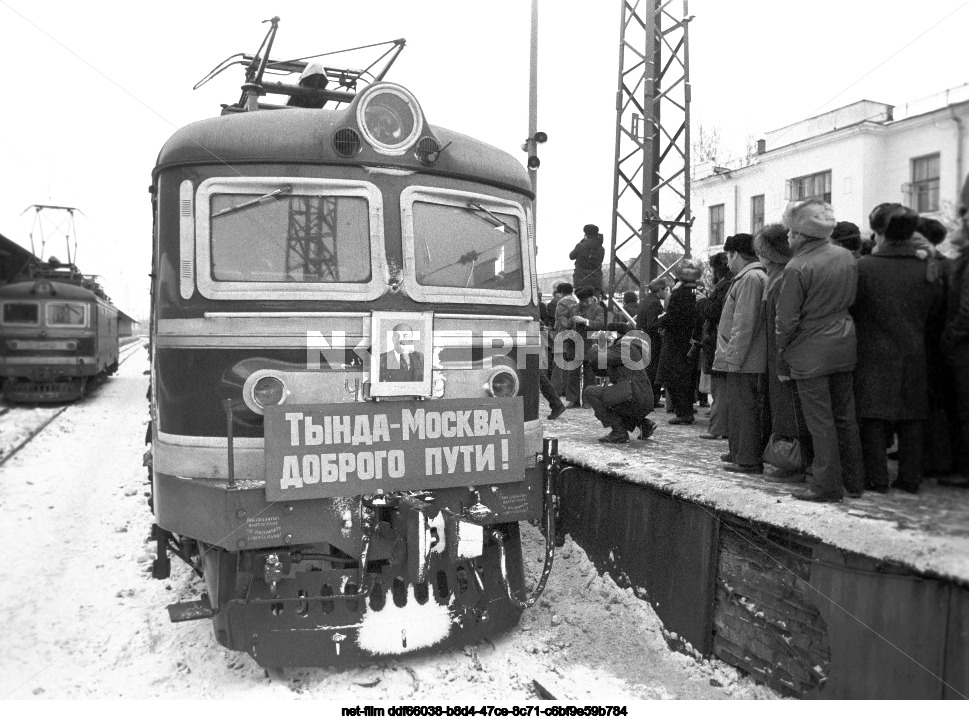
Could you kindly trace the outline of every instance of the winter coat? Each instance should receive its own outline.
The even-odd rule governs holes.
[[[581,301],[570,308],[568,319],[568,327],[578,332],[584,339],[588,337],[588,332],[602,330],[605,328],[605,312],[594,296],[585,301]],[[588,324],[575,323],[575,316],[579,316],[589,320]]]
[[[571,322],[572,310],[578,303],[577,298],[573,295],[568,295],[560,298],[556,304],[553,329],[557,332],[571,328]]]
[[[575,262],[575,270],[573,276],[573,286],[577,289],[584,286],[601,289],[603,288],[602,267],[605,252],[602,240],[598,238],[593,238],[586,236],[578,243],[568,257]]]
[[[945,314],[946,321],[942,339],[942,351],[947,356],[957,349],[964,349],[969,348],[969,247],[966,247],[952,263],[949,279]]]
[[[659,317],[664,311],[663,303],[658,294],[649,291],[640,302],[637,314],[637,328],[644,331],[650,332],[656,330],[656,323]]]
[[[854,322],[848,310],[854,302],[857,282],[856,261],[850,252],[823,239],[810,241],[797,248],[782,277],[775,326],[776,340],[780,359],[790,370],[790,378],[805,379],[854,370],[856,363],[856,343]]]
[[[926,260],[916,257],[916,247],[911,243],[881,245],[878,253],[865,256],[857,262],[858,278],[856,299],[851,309],[857,337],[857,364],[854,375],[856,413],[859,418],[893,421],[904,420],[924,420],[927,416],[928,395],[925,338],[926,325],[931,313],[941,310],[943,287],[939,279],[929,283],[926,278]]]
[[[716,350],[712,370],[720,372],[747,373],[765,373],[767,366],[767,352],[766,329],[763,318],[763,300],[767,277],[763,265],[756,261],[747,265],[737,273],[728,291],[718,326]]]
[[[628,367],[623,361],[623,353],[637,368],[642,358],[639,348],[633,343],[625,343],[621,340],[609,348],[606,353],[606,366],[610,383],[615,384],[628,378],[631,382],[633,395],[632,404],[623,404],[618,408],[622,410],[621,415],[626,416],[633,420],[637,421],[650,413],[654,407],[654,401],[651,385],[646,371]]]
[[[663,333],[656,381],[657,385],[674,384],[685,376],[692,376],[697,365],[697,359],[686,356],[691,348],[692,331],[696,320],[696,282],[678,283],[671,292],[665,313],[657,321],[657,328],[662,329]]]
[[[803,416],[798,410],[796,399],[796,384],[792,381],[781,381],[777,375],[789,376],[789,370],[784,363],[779,364],[775,332],[777,300],[780,292],[784,266],[776,264],[769,269],[764,299],[764,317],[767,340],[767,382],[772,434],[786,438],[795,438],[808,433]]]
[[[701,369],[704,373],[711,374],[717,345],[717,330],[727,296],[733,279],[733,275],[728,275],[717,282],[707,301],[698,311],[701,316],[703,324],[702,334],[700,339],[703,358],[703,365]]]

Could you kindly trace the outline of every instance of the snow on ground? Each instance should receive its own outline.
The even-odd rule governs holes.
[[[660,622],[650,606],[597,572],[580,547],[568,539],[557,555],[547,590],[536,606],[526,611],[517,630],[462,649],[413,655],[352,669],[288,669],[267,673],[246,655],[219,647],[208,621],[170,624],[165,605],[200,595],[202,584],[175,559],[171,580],[155,581],[148,571],[153,549],[146,539],[151,520],[145,500],[146,476],[141,464],[147,409],[145,399],[147,359],[142,349],[97,393],[70,408],[0,470],[1,539],[6,559],[0,566],[2,655],[0,659],[0,698],[222,698],[263,700],[302,697],[333,700],[440,700],[449,702],[520,701],[538,698],[532,680],[539,679],[562,699],[771,698],[775,695],[719,661],[699,661],[668,649]],[[535,528],[523,523],[528,583],[533,587],[542,568],[544,540]]]

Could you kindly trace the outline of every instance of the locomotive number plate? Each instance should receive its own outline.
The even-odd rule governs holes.
[[[504,398],[476,398],[420,402],[416,401],[344,404],[284,405],[265,409],[266,466],[266,498],[271,501],[357,495],[408,489],[423,489],[513,482],[523,480],[525,456],[523,405],[521,397]]]

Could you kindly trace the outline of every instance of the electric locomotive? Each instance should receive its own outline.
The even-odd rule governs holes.
[[[162,148],[151,180],[154,226],[151,350],[151,473],[157,579],[170,575],[170,552],[190,564],[206,583],[202,598],[168,606],[172,621],[211,618],[218,642],[270,667],[342,664],[476,640],[513,626],[527,603],[518,522],[551,515],[554,454],[545,453],[538,414],[539,332],[531,188],[526,170],[507,153],[462,134],[429,124],[415,95],[381,77],[364,86],[362,73],[267,58],[277,30],[277,17],[258,54],[244,57],[248,72],[241,100],[213,118],[182,127]],[[298,84],[270,83],[262,78],[266,69],[302,74]],[[261,101],[266,92],[289,96],[285,106]],[[549,541],[541,586],[552,563]]]
[[[49,262],[30,264],[24,277],[0,288],[0,374],[3,380],[3,395],[6,400],[16,402],[57,402],[72,401],[82,397],[91,383],[99,383],[119,368],[119,314],[93,276],[84,276],[73,263],[61,263],[52,257]]]

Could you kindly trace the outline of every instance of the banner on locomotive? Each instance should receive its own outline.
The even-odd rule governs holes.
[[[273,406],[266,409],[266,499],[276,501],[376,493],[418,487],[425,489],[518,481],[523,478],[525,455],[523,405],[521,398],[472,398],[426,402],[384,402],[374,405],[357,404],[360,410],[349,412],[347,403]]]

